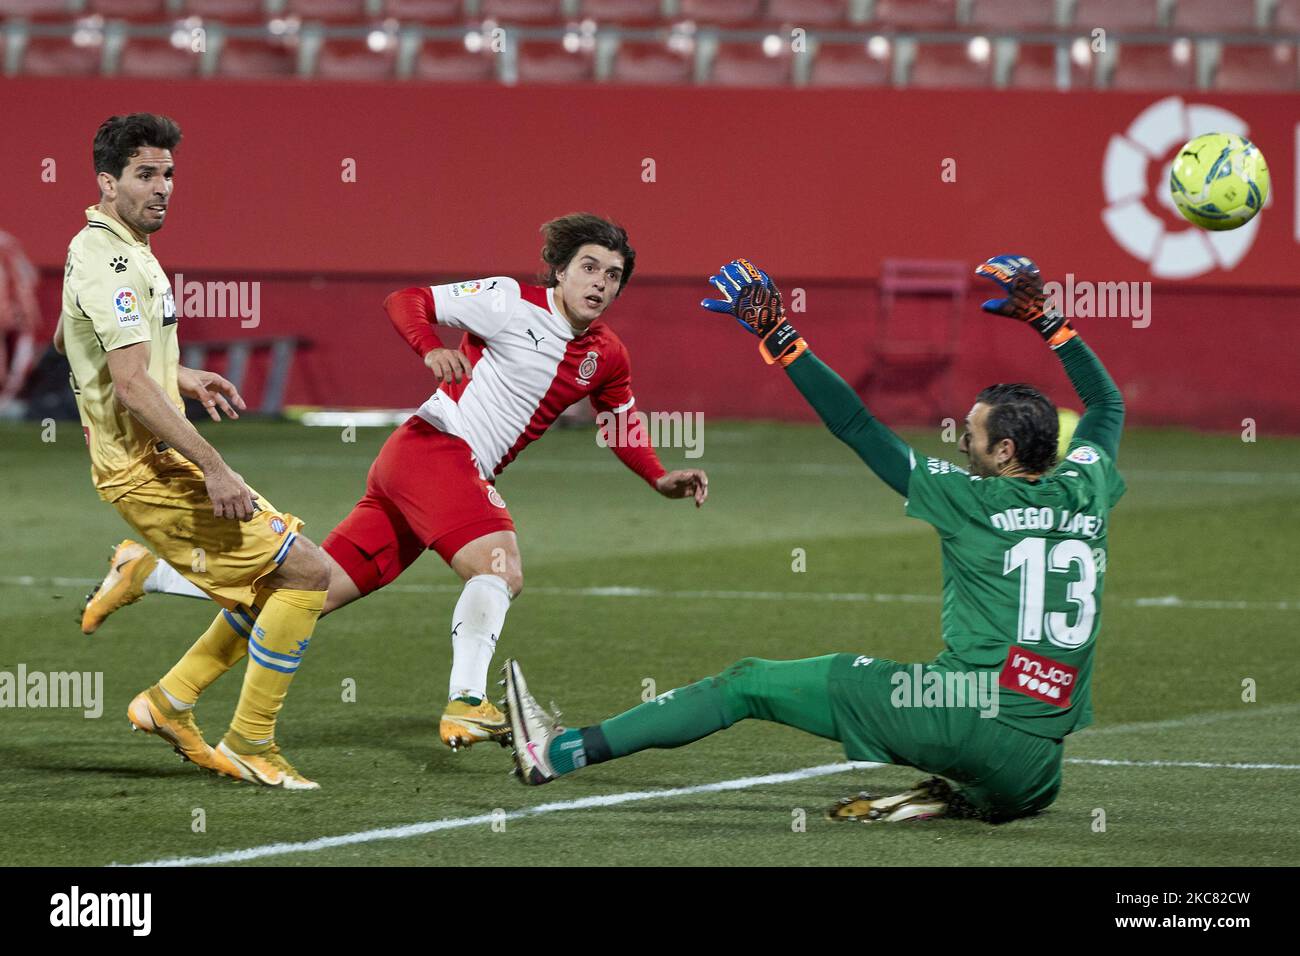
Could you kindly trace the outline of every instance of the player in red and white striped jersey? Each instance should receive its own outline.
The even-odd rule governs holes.
[[[523,588],[521,562],[513,521],[493,479],[570,406],[588,397],[597,411],[612,413],[617,431],[605,437],[617,456],[657,491],[668,498],[693,498],[698,507],[707,498],[707,476],[702,470],[664,470],[635,411],[627,349],[601,317],[631,277],[636,257],[622,228],[590,214],[572,214],[545,224],[543,258],[548,268],[545,286],[528,286],[504,276],[396,291],[384,303],[389,319],[439,380],[440,386],[412,417],[389,437],[369,471],[365,495],[321,545],[333,564],[325,614],[390,583],[426,550],[435,550],[466,583],[452,615],[453,660],[448,705],[440,724],[440,737],[454,749],[487,739],[506,740],[509,723],[486,698],[487,673],[511,600]],[[139,596],[109,585],[112,578],[128,582],[139,578],[115,561],[99,594],[114,596],[96,610],[96,594],[86,612],[103,616]],[[170,568],[161,562],[144,589],[183,593],[168,583]],[[447,348],[434,326],[464,331],[458,348]]]

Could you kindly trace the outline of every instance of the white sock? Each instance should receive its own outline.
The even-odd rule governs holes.
[[[465,696],[486,699],[486,683],[493,655],[511,600],[509,589],[504,579],[491,573],[472,576],[467,582],[453,612],[452,631],[453,660],[449,685],[449,699]]]
[[[187,579],[163,560],[159,559],[154,570],[144,581],[143,590],[147,593],[164,593],[204,599],[209,599],[207,594]]]
[[[178,711],[183,711],[192,709],[194,705],[186,702],[180,701],[174,697],[159,685],[159,689],[171,705]]]

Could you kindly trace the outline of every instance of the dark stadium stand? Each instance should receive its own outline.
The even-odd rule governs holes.
[[[117,75],[143,77],[319,77],[340,80],[535,83],[584,82],[843,87],[899,85],[919,88],[1295,90],[1300,0],[706,0],[0,0],[5,36],[4,75]]]

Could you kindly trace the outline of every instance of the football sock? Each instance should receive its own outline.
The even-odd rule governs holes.
[[[829,693],[830,670],[835,654],[795,661],[769,661],[751,658],[738,662],[720,674],[668,692],[593,727],[565,731],[552,739],[546,754],[555,772],[562,774],[586,766],[651,748],[672,748],[687,744],[750,717],[777,722],[831,739],[838,739]]]
[[[240,608],[234,612],[223,610],[218,613],[208,628],[165,676],[159,682],[159,686],[173,706],[194,705],[202,691],[243,657],[246,652],[247,642],[246,637],[252,622]]]
[[[232,733],[252,743],[268,743],[273,740],[276,717],[287,694],[289,686],[307,648],[325,600],[326,592],[289,589],[277,589],[269,595],[253,627],[247,646],[249,658],[242,690],[230,728]]]
[[[453,612],[452,631],[453,660],[448,692],[449,700],[464,697],[486,698],[487,676],[495,649],[511,600],[508,586],[503,578],[492,574],[480,574],[472,577],[467,581]]]
[[[156,566],[143,583],[144,593],[164,593],[204,599],[208,599],[208,595],[173,568],[165,561],[159,560]]]

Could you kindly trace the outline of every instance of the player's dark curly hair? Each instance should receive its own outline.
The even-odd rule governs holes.
[[[142,146],[170,150],[176,148],[183,136],[179,127],[170,117],[146,113],[136,113],[124,116],[112,116],[101,124],[94,138],[93,154],[96,173],[107,172],[115,178],[120,178],[125,167]]]
[[[1030,473],[1038,474],[1048,472],[1056,463],[1059,426],[1058,412],[1053,404],[1043,393],[1028,384],[994,384],[982,390],[975,401],[990,406],[987,422],[989,453],[1000,440],[1009,438],[1014,442],[1016,461]]]
[[[540,256],[547,267],[542,281],[549,288],[557,285],[556,273],[567,267],[582,246],[586,244],[597,244],[621,255],[624,261],[618,296],[630,280],[634,269],[636,252],[629,244],[626,230],[615,223],[590,213],[573,213],[544,223],[541,229],[545,242]]]

